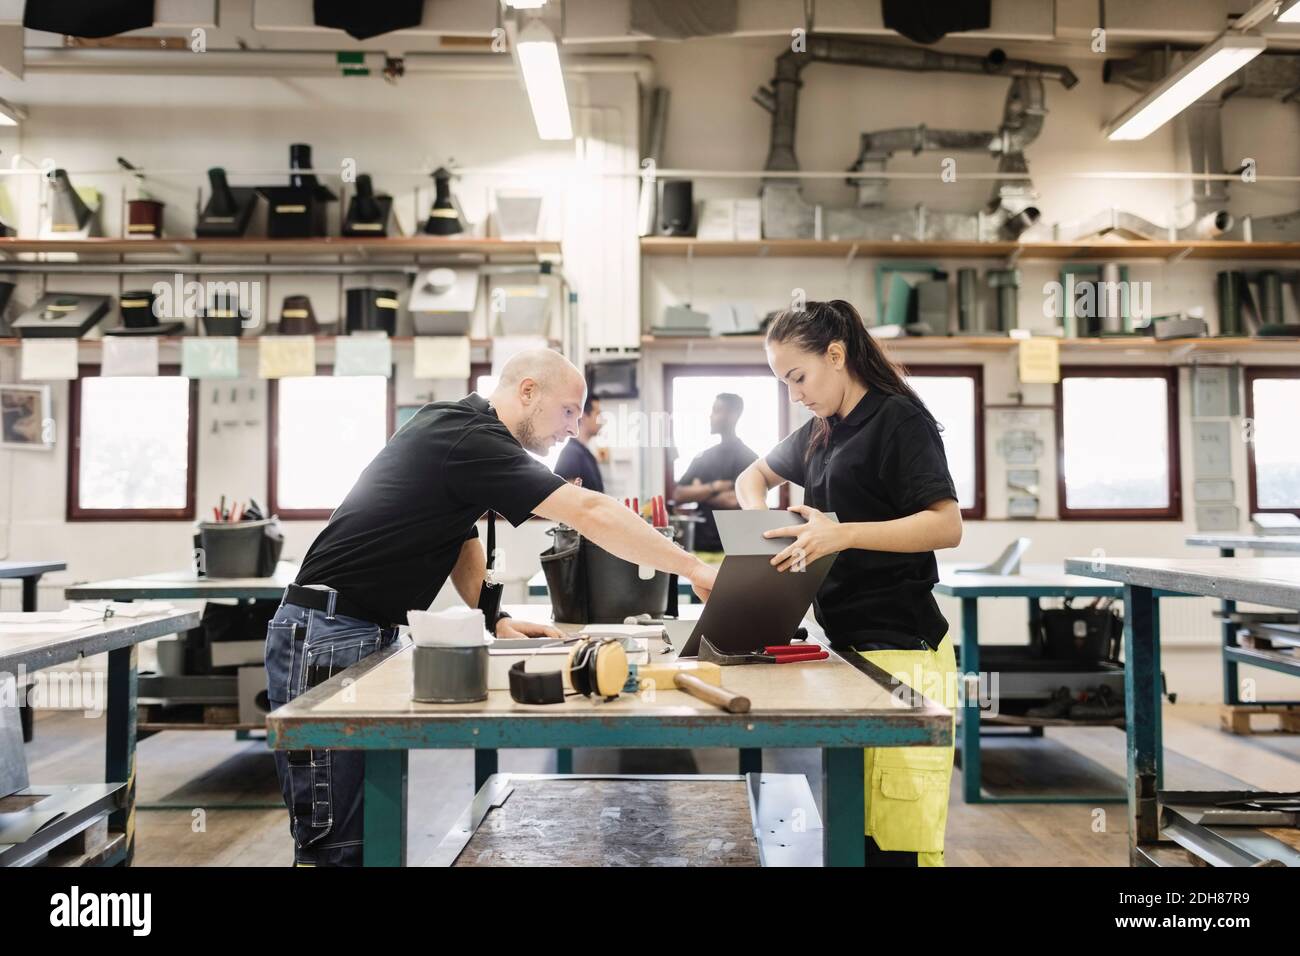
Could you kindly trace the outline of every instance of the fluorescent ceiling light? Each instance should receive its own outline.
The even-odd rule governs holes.
[[[1300,24],[1300,0],[1292,0],[1292,2],[1286,5],[1277,16],[1276,21],[1281,23]]]
[[[1266,41],[1258,36],[1225,35],[1202,49],[1180,69],[1165,79],[1107,127],[1107,137],[1111,140],[1141,140],[1152,133],[1242,67],[1265,49]]]
[[[558,46],[551,31],[540,21],[534,20],[519,32],[516,44],[517,57],[539,137],[544,140],[569,140],[573,138],[569,107],[558,54]]]

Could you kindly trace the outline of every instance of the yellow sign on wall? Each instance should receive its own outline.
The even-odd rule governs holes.
[[[1056,384],[1060,379],[1059,340],[1052,337],[1031,337],[1019,341],[1019,379],[1022,384]]]

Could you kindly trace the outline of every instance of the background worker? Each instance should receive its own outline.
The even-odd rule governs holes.
[[[600,400],[588,396],[585,402],[582,415],[579,421],[577,434],[569,439],[560,453],[554,470],[556,474],[568,481],[574,482],[590,490],[600,493],[604,492],[603,478],[596,458],[590,448],[590,443],[601,430],[600,413]]]
[[[691,462],[681,480],[674,488],[673,497],[678,504],[694,502],[698,504],[698,515],[704,520],[695,527],[694,550],[698,552],[722,552],[722,546],[713,516],[715,509],[735,509],[739,507],[734,487],[735,479],[759,457],[736,436],[736,427],[745,407],[741,396],[731,393],[720,393],[714,400],[710,417],[710,433],[720,436],[719,442],[696,456]]]

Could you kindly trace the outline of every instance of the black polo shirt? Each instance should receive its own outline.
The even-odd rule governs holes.
[[[475,393],[460,401],[430,403],[421,408],[392,438],[368,466],[307,552],[296,580],[299,585],[328,585],[369,611],[381,622],[405,623],[407,610],[428,608],[452,571],[464,541],[476,535],[475,523],[491,509],[518,527],[538,505],[565,482],[528,454],[498,418],[485,399]]]
[[[735,481],[739,474],[757,459],[758,455],[736,437],[724,440],[707,449],[692,460],[678,484],[689,485],[697,480],[706,484],[717,480]],[[722,546],[713,516],[714,509],[706,502],[699,502],[697,514],[705,520],[696,526],[693,540],[695,551],[722,552]]]
[[[914,514],[942,500],[957,498],[939,431],[917,400],[872,389],[844,419],[830,418],[829,442],[807,454],[816,421],[810,421],[780,443],[764,460],[777,475],[805,488],[805,503],[823,512],[835,512],[839,522],[871,522],[893,520]],[[851,549],[838,555],[815,601],[815,615],[835,647],[918,649],[922,642],[936,648],[949,628],[931,592],[939,576],[934,552],[904,554]]]
[[[603,480],[596,458],[589,448],[576,438],[570,438],[559,454],[555,468],[555,473],[569,482],[576,478],[582,478],[581,487],[600,493],[604,492]]]

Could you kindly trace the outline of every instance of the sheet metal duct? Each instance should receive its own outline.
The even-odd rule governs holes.
[[[753,99],[772,114],[770,147],[765,170],[787,172],[799,170],[794,148],[802,69],[814,62],[917,71],[954,72],[1011,77],[1002,126],[991,131],[931,129],[923,125],[863,134],[853,172],[881,171],[893,152],[933,149],[985,151],[999,155],[999,171],[1010,175],[996,182],[988,209],[978,214],[940,213],[921,208],[891,212],[883,210],[886,181],[878,177],[853,177],[848,181],[859,189],[857,208],[830,208],[823,211],[823,233],[840,238],[988,239],[1016,237],[1039,218],[1031,183],[1021,177],[1028,172],[1022,149],[1040,134],[1046,112],[1043,79],[1050,78],[1071,89],[1078,79],[1067,67],[1008,58],[997,50],[984,57],[944,53],[911,47],[872,43],[838,37],[808,36],[806,52],[787,51],[777,58],[775,75],[769,87],[760,88]],[[813,236],[817,210],[803,200],[798,185],[787,180],[765,180],[762,191],[764,229],[769,238]]]

